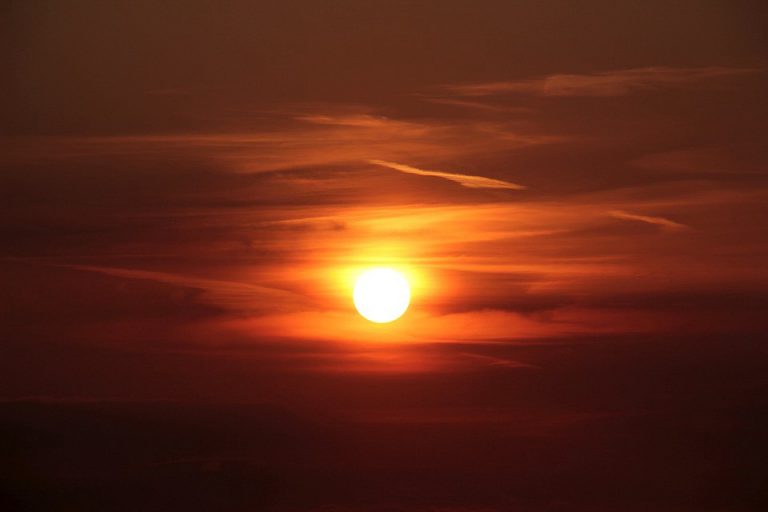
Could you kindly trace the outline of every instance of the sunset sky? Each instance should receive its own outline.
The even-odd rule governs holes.
[[[0,8],[0,400],[0,508],[11,510],[87,510],[209,510],[302,512],[752,511],[768,506],[768,7],[763,1],[453,1],[147,1],[5,1]],[[391,324],[372,324],[357,313],[351,300],[355,278],[366,268],[384,266],[402,271],[412,286],[411,307]]]

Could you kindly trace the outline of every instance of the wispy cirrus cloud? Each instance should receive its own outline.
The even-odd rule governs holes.
[[[263,308],[263,303],[268,302],[273,310],[277,304],[278,309],[300,302],[300,298],[294,294],[284,290],[242,282],[215,279],[172,273],[134,269],[84,265],[59,265],[72,269],[103,274],[109,276],[127,279],[147,280],[197,290],[203,293],[199,299],[214,306],[226,308],[231,311],[252,312]]]
[[[369,163],[398,171],[404,173],[424,176],[437,177],[456,182],[465,187],[470,188],[480,188],[499,189],[522,190],[526,189],[527,187],[517,184],[501,180],[479,176],[420,169],[412,166],[386,161],[372,159]]]
[[[641,222],[658,226],[668,230],[683,230],[690,229],[690,226],[662,217],[636,214],[620,210],[614,210],[609,212],[609,215],[615,218],[625,220]]]
[[[533,110],[527,107],[502,105],[487,103],[479,101],[475,101],[451,98],[437,98],[425,97],[424,100],[430,103],[478,111],[487,112],[509,114],[525,114],[529,113]]]
[[[534,127],[527,127],[505,120],[434,119],[430,118],[402,119],[369,114],[330,105],[298,114],[281,114],[274,119],[277,127],[265,126],[234,132],[191,133],[71,137],[37,137],[16,140],[3,144],[0,165],[68,159],[152,157],[191,158],[197,161],[213,163],[218,170],[249,174],[334,165],[357,165],[369,159],[372,154],[388,161],[416,158],[431,161],[464,158],[479,154],[493,154],[535,146],[562,143],[566,138],[558,134],[543,133]]]
[[[713,67],[696,68],[646,67],[586,74],[555,74],[538,78],[459,85],[451,85],[444,88],[453,94],[470,97],[488,96],[519,93],[540,96],[594,96],[598,97],[623,96],[634,92],[686,85],[701,81],[756,72],[751,68]]]

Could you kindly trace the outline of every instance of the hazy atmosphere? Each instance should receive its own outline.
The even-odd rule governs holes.
[[[0,6],[0,396],[0,509],[9,511],[540,512],[749,512],[768,508],[768,5],[761,1],[418,1],[10,0]],[[408,286],[405,314],[388,323],[372,323],[358,300],[359,276],[379,266],[395,270]],[[376,308],[385,294],[374,287],[368,296]]]

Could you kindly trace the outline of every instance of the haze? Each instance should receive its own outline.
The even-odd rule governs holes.
[[[762,1],[240,1],[53,1],[5,1],[0,9],[0,133],[0,507],[4,510],[160,510],[397,512],[586,511],[752,511],[768,506],[767,378],[768,225],[768,10]],[[413,294],[407,314],[391,324],[376,327],[354,311],[352,277],[367,267],[398,267],[408,276]]]

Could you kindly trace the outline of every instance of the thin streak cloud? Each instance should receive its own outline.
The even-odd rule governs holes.
[[[601,97],[624,96],[635,92],[684,85],[705,80],[756,72],[756,69],[742,68],[716,67],[688,68],[648,67],[585,74],[555,74],[539,78],[494,82],[448,86],[449,91],[460,96],[478,97],[517,93],[530,94],[538,96],[588,96]]]
[[[73,269],[97,273],[120,278],[146,280],[203,291],[204,295],[199,299],[212,305],[233,311],[248,311],[252,312],[261,308],[264,301],[268,301],[273,305],[286,306],[290,304],[295,304],[299,301],[298,297],[290,292],[280,289],[240,282],[204,278],[173,273],[109,267],[81,265],[60,265]]]
[[[424,176],[437,177],[456,182],[465,187],[470,188],[508,189],[513,190],[523,190],[527,188],[525,186],[501,180],[479,176],[451,173],[440,171],[425,170],[402,164],[380,160],[369,160],[369,163],[398,171],[404,173]]]
[[[670,230],[681,230],[690,229],[690,226],[662,217],[636,214],[631,213],[619,210],[614,210],[608,213],[611,216],[618,219],[641,222],[658,226]]]

